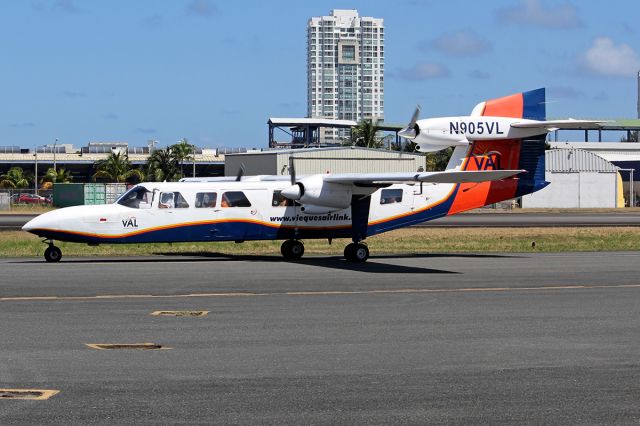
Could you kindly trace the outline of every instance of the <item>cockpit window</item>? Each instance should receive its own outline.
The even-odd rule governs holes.
[[[136,186],[128,191],[120,197],[117,201],[118,204],[128,207],[136,209],[147,209],[151,207],[153,198],[152,193],[142,186]]]

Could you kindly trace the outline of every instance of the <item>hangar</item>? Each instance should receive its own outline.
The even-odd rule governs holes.
[[[522,208],[608,208],[625,207],[622,182],[618,167],[594,153],[580,149],[565,149],[553,149],[545,151],[545,178],[550,184],[542,190],[522,197]]]
[[[425,171],[426,159],[425,155],[358,147],[333,147],[331,148],[315,148],[280,150],[250,151],[246,153],[234,154],[226,154],[225,159],[225,176],[235,176],[242,167],[246,175],[289,175],[289,158],[293,159],[297,174],[340,173],[398,172],[408,172]]]

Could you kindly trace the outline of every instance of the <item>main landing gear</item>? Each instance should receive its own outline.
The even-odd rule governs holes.
[[[367,245],[361,242],[354,242],[349,244],[345,247],[344,254],[347,261],[357,263],[366,262],[370,254]],[[288,260],[298,260],[304,255],[304,244],[300,241],[291,239],[283,242],[281,248],[281,252],[284,258]]]
[[[44,257],[47,262],[58,262],[62,259],[62,254],[61,249],[54,245],[53,240],[46,240],[42,242],[49,244],[44,253]]]
[[[298,260],[303,256],[304,252],[304,246],[302,242],[298,240],[287,240],[282,243],[281,248],[281,252],[284,258],[290,260]]]
[[[359,263],[366,262],[369,256],[369,251],[368,246],[360,242],[354,242],[349,244],[345,247],[344,254],[346,260],[350,262]]]

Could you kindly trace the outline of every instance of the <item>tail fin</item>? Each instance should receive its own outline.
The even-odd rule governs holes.
[[[468,147],[457,147],[447,168],[456,168],[460,170],[494,170],[523,169],[528,171],[515,178],[502,181],[460,184],[448,214],[453,214],[510,199],[534,192],[546,186],[544,156],[546,134],[525,139],[516,139],[475,141]],[[485,116],[496,116],[542,120],[546,120],[545,101],[545,88],[535,90],[487,101],[473,109],[475,114]]]

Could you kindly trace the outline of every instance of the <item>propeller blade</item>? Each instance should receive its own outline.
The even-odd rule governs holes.
[[[418,118],[421,111],[421,106],[417,105],[415,110],[408,125],[397,133],[399,136],[406,139],[414,139],[417,135],[416,123]]]
[[[293,157],[291,156],[289,156],[289,171],[291,179],[291,185],[295,185],[296,183],[296,177],[294,164]]]
[[[241,163],[240,167],[238,170],[235,181],[241,181],[243,174],[244,176],[245,171],[245,167],[243,163]]]

